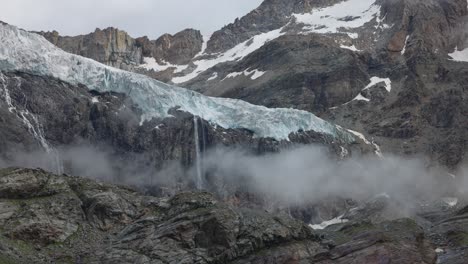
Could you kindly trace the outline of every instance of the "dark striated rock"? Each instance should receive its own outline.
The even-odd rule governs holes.
[[[276,247],[281,251],[282,245],[287,245],[288,250],[283,254],[291,254],[305,246],[309,249],[308,254],[321,248],[318,237],[304,224],[284,216],[273,216],[265,213],[244,209],[232,208],[216,200],[208,193],[185,193],[179,194],[168,200],[145,197],[131,190],[103,184],[84,179],[47,174],[42,171],[19,169],[1,170],[0,178],[5,181],[19,182],[18,178],[30,175],[43,179],[44,177],[64,182],[62,188],[42,198],[33,196],[19,200],[24,206],[10,209],[14,212],[6,217],[5,222],[1,222],[2,237],[0,239],[10,249],[0,248],[1,257],[17,260],[21,257],[36,263],[58,261],[66,255],[70,259],[87,263],[138,263],[143,260],[184,263],[226,263],[238,258],[256,254],[259,250]],[[99,222],[115,223],[105,228],[96,224],[96,218],[90,217],[90,209],[94,216],[99,216]],[[42,242],[39,247],[43,259],[33,250],[28,250],[36,242]],[[89,203],[89,197],[108,196],[97,203]],[[5,203],[14,202],[14,197],[5,196],[1,205],[2,210]],[[116,215],[126,215],[128,222],[116,221]],[[34,223],[25,228],[23,223]],[[21,248],[16,247],[17,243],[23,243]],[[298,246],[290,246],[291,241]],[[52,244],[59,241],[64,244]]]
[[[345,224],[336,231],[332,231],[325,235],[325,237],[336,243],[324,259],[315,263],[398,263],[436,263],[436,255],[431,245],[429,240],[425,237],[423,229],[410,219],[401,219],[393,221],[386,221],[376,225],[364,222]]]
[[[56,161],[62,161],[64,172],[76,173],[139,185],[155,186],[161,184],[174,187],[178,184],[183,184],[186,188],[193,184],[192,179],[183,177],[187,174],[182,170],[192,166],[197,156],[195,148],[195,140],[199,141],[201,153],[218,146],[230,146],[243,147],[248,151],[258,154],[273,152],[296,145],[317,144],[326,146],[331,156],[340,159],[341,146],[346,147],[348,155],[372,152],[373,147],[360,142],[350,144],[334,138],[311,131],[304,131],[291,134],[290,141],[260,138],[254,137],[253,132],[243,129],[225,129],[202,120],[198,120],[199,138],[195,138],[193,115],[173,109],[172,118],[156,119],[140,124],[141,113],[138,107],[126,95],[114,93],[101,93],[90,91],[84,86],[75,86],[47,77],[40,77],[21,73],[3,74],[2,84],[7,88],[16,111],[10,111],[4,101],[0,101],[0,112],[4,120],[0,125],[0,133],[4,133],[4,137],[0,138],[0,145],[6,146],[0,150],[1,158],[8,164],[15,164],[34,167],[39,166],[55,171],[59,165]],[[176,170],[168,176],[164,175],[154,176],[157,172],[173,164],[181,170]],[[103,165],[93,165],[92,157],[102,160]],[[89,165],[84,166],[80,162],[90,155]],[[44,149],[50,155],[42,155]],[[102,201],[90,201],[90,203],[99,203]],[[93,166],[88,170],[83,168]],[[105,200],[109,197],[100,197]],[[109,162],[116,160],[120,162]]]
[[[158,198],[146,196],[127,188],[110,185],[76,177],[52,175],[40,170],[20,169],[0,170],[1,181],[21,183],[26,187],[28,183],[20,180],[27,177],[64,183],[59,186],[53,185],[54,192],[38,197],[33,194],[24,199],[5,194],[0,202],[0,260],[4,263],[64,263],[68,262],[77,263],[274,263],[435,263],[435,252],[423,229],[410,219],[404,219],[371,223],[364,220],[331,226],[324,230],[315,231],[298,221],[280,214],[273,215],[260,211],[229,206],[217,200],[210,193],[181,193],[169,198]],[[449,255],[455,261],[462,261],[461,254],[458,250],[458,254]],[[109,223],[106,228],[96,223]]]
[[[343,104],[355,97],[366,84],[369,78],[366,64],[358,54],[334,46],[334,42],[328,38],[322,38],[312,35],[292,35],[281,37],[269,42],[226,71],[226,75],[230,72],[242,72],[246,69],[256,69],[267,72],[262,76],[261,81],[253,82],[248,76],[242,79],[226,80],[216,84],[201,81],[196,79],[188,85],[207,95],[241,99],[256,104],[264,105],[270,107],[289,107],[319,113],[331,107]],[[218,70],[219,75],[223,76]]]

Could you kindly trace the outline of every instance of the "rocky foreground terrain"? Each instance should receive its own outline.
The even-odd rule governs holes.
[[[465,263],[468,258],[468,207],[435,206],[420,213],[417,217],[386,220],[382,217],[388,209],[389,200],[385,197],[378,197],[347,213],[348,222],[331,225],[322,230],[316,230],[286,215],[268,213],[264,211],[236,207],[220,201],[207,192],[187,192],[164,198],[148,196],[126,187],[105,184],[83,178],[64,175],[55,175],[41,170],[11,168],[0,170],[0,263],[322,263]]]

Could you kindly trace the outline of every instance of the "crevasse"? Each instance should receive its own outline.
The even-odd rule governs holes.
[[[170,116],[169,110],[176,107],[224,128],[243,128],[253,131],[256,137],[269,137],[281,140],[289,140],[289,134],[300,130],[313,131],[330,135],[347,142],[355,142],[355,137],[340,127],[325,121],[308,112],[299,110],[279,108],[276,109],[253,105],[240,100],[208,97],[186,89],[162,83],[146,76],[117,69],[77,55],[70,54],[58,48],[39,35],[22,30],[10,25],[0,25],[0,71],[20,71],[43,76],[50,76],[72,84],[82,84],[93,90],[102,92],[111,91],[127,94],[143,110],[142,121],[149,120],[154,117],[164,118]]]

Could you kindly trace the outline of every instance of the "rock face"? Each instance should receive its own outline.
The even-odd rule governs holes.
[[[342,151],[341,147],[348,149],[349,155],[369,152],[373,151],[373,147],[362,142],[349,144],[326,135],[311,131],[298,133],[290,137],[290,141],[254,137],[254,132],[243,129],[224,129],[197,118],[195,123],[192,114],[175,109],[171,111],[172,117],[152,120],[141,124],[141,111],[128,96],[117,93],[101,93],[90,91],[84,86],[65,83],[49,77],[41,77],[23,73],[4,73],[0,81],[3,94],[9,95],[0,102],[0,147],[0,160],[8,164],[15,164],[34,167],[39,166],[55,171],[98,176],[94,170],[84,172],[77,169],[84,166],[76,159],[88,155],[105,154],[110,164],[112,173],[105,172],[115,180],[130,182],[139,181],[151,185],[163,184],[150,179],[154,173],[171,163],[179,164],[184,168],[191,168],[197,158],[197,143],[201,154],[216,146],[241,146],[253,153],[275,152],[285,148],[300,144],[318,144],[327,146],[331,156],[340,157]],[[188,187],[194,184],[193,179],[178,179],[184,172],[170,174],[167,184],[172,186],[181,181]],[[90,153],[84,154],[78,146],[86,146],[92,149]],[[142,179],[133,179],[131,175],[137,172]],[[35,154],[45,158],[33,158]],[[45,157],[42,152],[48,153]],[[114,160],[121,161],[115,164]]]
[[[136,41],[125,32],[115,28],[108,28],[103,30],[98,29],[94,32],[87,35],[83,35],[74,37],[60,36],[58,32],[40,32],[45,38],[65,51],[90,58],[108,65],[115,67],[129,70],[134,66],[139,65],[142,61],[142,49],[136,46]]]
[[[217,71],[222,76],[232,72],[242,72],[248,68],[266,71],[265,75],[275,75],[268,77],[267,81],[252,82],[250,77],[229,78],[217,84],[209,82],[193,84],[200,91],[207,95],[242,99],[269,107],[274,106],[288,107],[302,109],[309,111],[319,112],[324,111],[333,106],[346,103],[361,90],[362,84],[367,82],[369,78],[367,71],[367,66],[359,55],[331,45],[332,39],[321,39],[304,35],[293,35],[272,40],[239,63],[229,67],[225,72]],[[291,65],[294,70],[284,65]]]
[[[425,230],[409,219],[375,222],[360,220],[331,226],[324,230],[316,231],[298,221],[282,215],[273,215],[263,212],[229,206],[217,200],[209,193],[181,193],[169,198],[157,198],[143,195],[130,189],[100,183],[76,177],[53,175],[40,170],[11,168],[0,170],[0,179],[2,186],[0,205],[0,260],[5,263],[198,263],[383,263],[436,263],[436,254]],[[446,255],[454,261],[463,261],[462,252],[447,246],[446,251],[452,250],[458,254]],[[442,237],[446,237],[444,232],[438,232]]]
[[[163,64],[167,63],[176,64],[188,64],[193,57],[201,51],[203,42],[203,38],[199,31],[191,29],[184,30],[174,35],[166,34],[155,40],[149,40],[148,37],[142,37],[135,39],[131,37],[124,31],[111,27],[103,30],[97,29],[91,34],[72,37],[64,36],[60,36],[58,32],[37,32],[55,45],[68,52],[90,58],[110,66],[127,70],[135,71],[137,66],[143,63],[143,57],[154,58],[158,63]]]
[[[174,35],[166,34],[154,41],[150,40],[146,37],[137,38],[136,43],[138,47],[141,47],[144,57],[151,57],[157,59],[155,60],[162,64],[166,62],[177,65],[182,65],[187,64],[202,50],[203,38],[200,31],[192,29],[186,29]]]

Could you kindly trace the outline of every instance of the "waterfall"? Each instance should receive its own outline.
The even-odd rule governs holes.
[[[198,117],[194,116],[193,123],[194,121],[194,131],[195,151],[195,156],[196,154],[194,161],[195,161],[196,173],[196,186],[199,190],[203,189],[203,176],[202,159],[200,147],[200,141],[198,127]]]
[[[42,125],[39,121],[37,117],[26,109],[22,110],[13,105],[13,102],[10,93],[8,89],[8,81],[0,71],[0,81],[2,82],[3,90],[3,96],[8,107],[9,112],[16,115],[23,123],[27,127],[28,131],[38,142],[48,155],[52,167],[55,173],[59,174],[63,174],[63,166],[58,150],[50,146],[50,145],[45,138],[45,134]],[[15,76],[16,83],[18,90],[21,90],[21,78]]]

